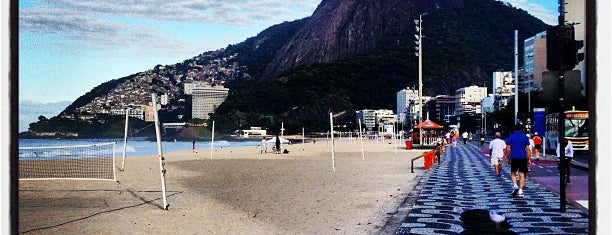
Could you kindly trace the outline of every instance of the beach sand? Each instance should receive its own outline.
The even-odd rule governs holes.
[[[19,232],[29,234],[378,234],[418,182],[414,179],[424,172],[422,158],[414,162],[416,172],[411,174],[411,159],[422,154],[421,150],[405,150],[403,143],[397,145],[369,140],[364,141],[365,156],[363,157],[359,140],[335,140],[335,173],[332,166],[331,142],[321,138],[314,143],[284,145],[290,152],[286,154],[260,154],[259,147],[250,147],[215,149],[211,159],[210,149],[188,150],[164,154],[166,165],[166,196],[169,209],[163,211],[159,160],[157,156],[126,157],[125,171],[116,171],[118,183],[113,181],[52,180],[46,181],[19,181]],[[121,166],[121,157],[115,163]]]

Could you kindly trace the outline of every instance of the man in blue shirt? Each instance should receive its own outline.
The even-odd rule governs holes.
[[[515,124],[515,132],[508,137],[506,141],[506,153],[508,153],[506,159],[510,163],[511,167],[511,177],[513,184],[513,189],[512,196],[523,197],[523,188],[525,180],[525,174],[528,170],[528,160],[531,157],[530,144],[529,140],[526,136],[522,131],[523,127],[519,124]],[[516,173],[518,170],[520,177],[520,181],[517,187],[517,180]]]

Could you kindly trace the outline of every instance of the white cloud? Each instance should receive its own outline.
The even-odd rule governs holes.
[[[103,1],[95,0],[59,0],[55,1],[31,0],[33,4],[28,7],[21,8],[19,12],[19,21],[20,31],[30,33],[34,35],[55,35],[63,40],[42,42],[53,48],[59,48],[69,53],[85,53],[93,51],[112,53],[117,50],[128,51],[141,55],[156,56],[170,53],[187,55],[218,48],[196,42],[189,42],[181,36],[181,32],[164,33],[159,26],[167,22],[185,22],[202,25],[211,24],[244,27],[255,25],[271,25],[308,16],[314,11],[320,0],[305,0],[294,3],[282,0],[227,0],[223,1],[213,0],[148,0],[134,1],[112,0]],[[149,24],[135,23],[136,22],[154,22]]]
[[[106,15],[144,19],[168,21],[184,21],[210,23],[224,24],[247,25],[251,24],[255,21],[261,21],[273,23],[278,23],[280,18],[286,18],[298,14],[300,18],[313,12],[320,0],[305,0],[294,3],[290,1],[278,0],[227,0],[223,1],[211,0],[172,0],[166,1],[151,0],[133,1],[111,0],[104,1],[94,0],[59,0],[48,3],[51,5],[40,6],[53,8],[68,9],[83,14]],[[292,19],[280,19],[281,20],[294,20]]]

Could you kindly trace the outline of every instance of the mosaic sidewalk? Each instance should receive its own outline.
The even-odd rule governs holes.
[[[505,217],[507,222],[510,226],[509,231],[521,234],[588,234],[588,215],[580,210],[568,204],[565,212],[560,212],[560,197],[540,184],[528,178],[525,183],[523,198],[516,198],[511,196],[512,188],[509,166],[504,165],[502,180],[496,180],[489,158],[482,155],[478,146],[470,144],[459,144],[455,147],[448,147],[439,166],[436,162],[426,174],[427,179],[414,205],[396,233],[397,234],[451,234],[466,233],[460,219],[463,212],[479,209],[483,209],[493,211]]]

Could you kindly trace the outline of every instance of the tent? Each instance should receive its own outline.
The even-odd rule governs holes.
[[[426,120],[413,127],[412,140],[413,142],[418,144],[421,145],[433,145],[439,140],[438,133],[444,127],[430,120]],[[422,127],[423,135],[423,144],[420,143],[421,139],[421,129]]]
[[[441,129],[443,128],[442,126],[430,120],[426,120],[421,123],[415,126],[414,129],[421,129],[422,126],[423,130]]]

